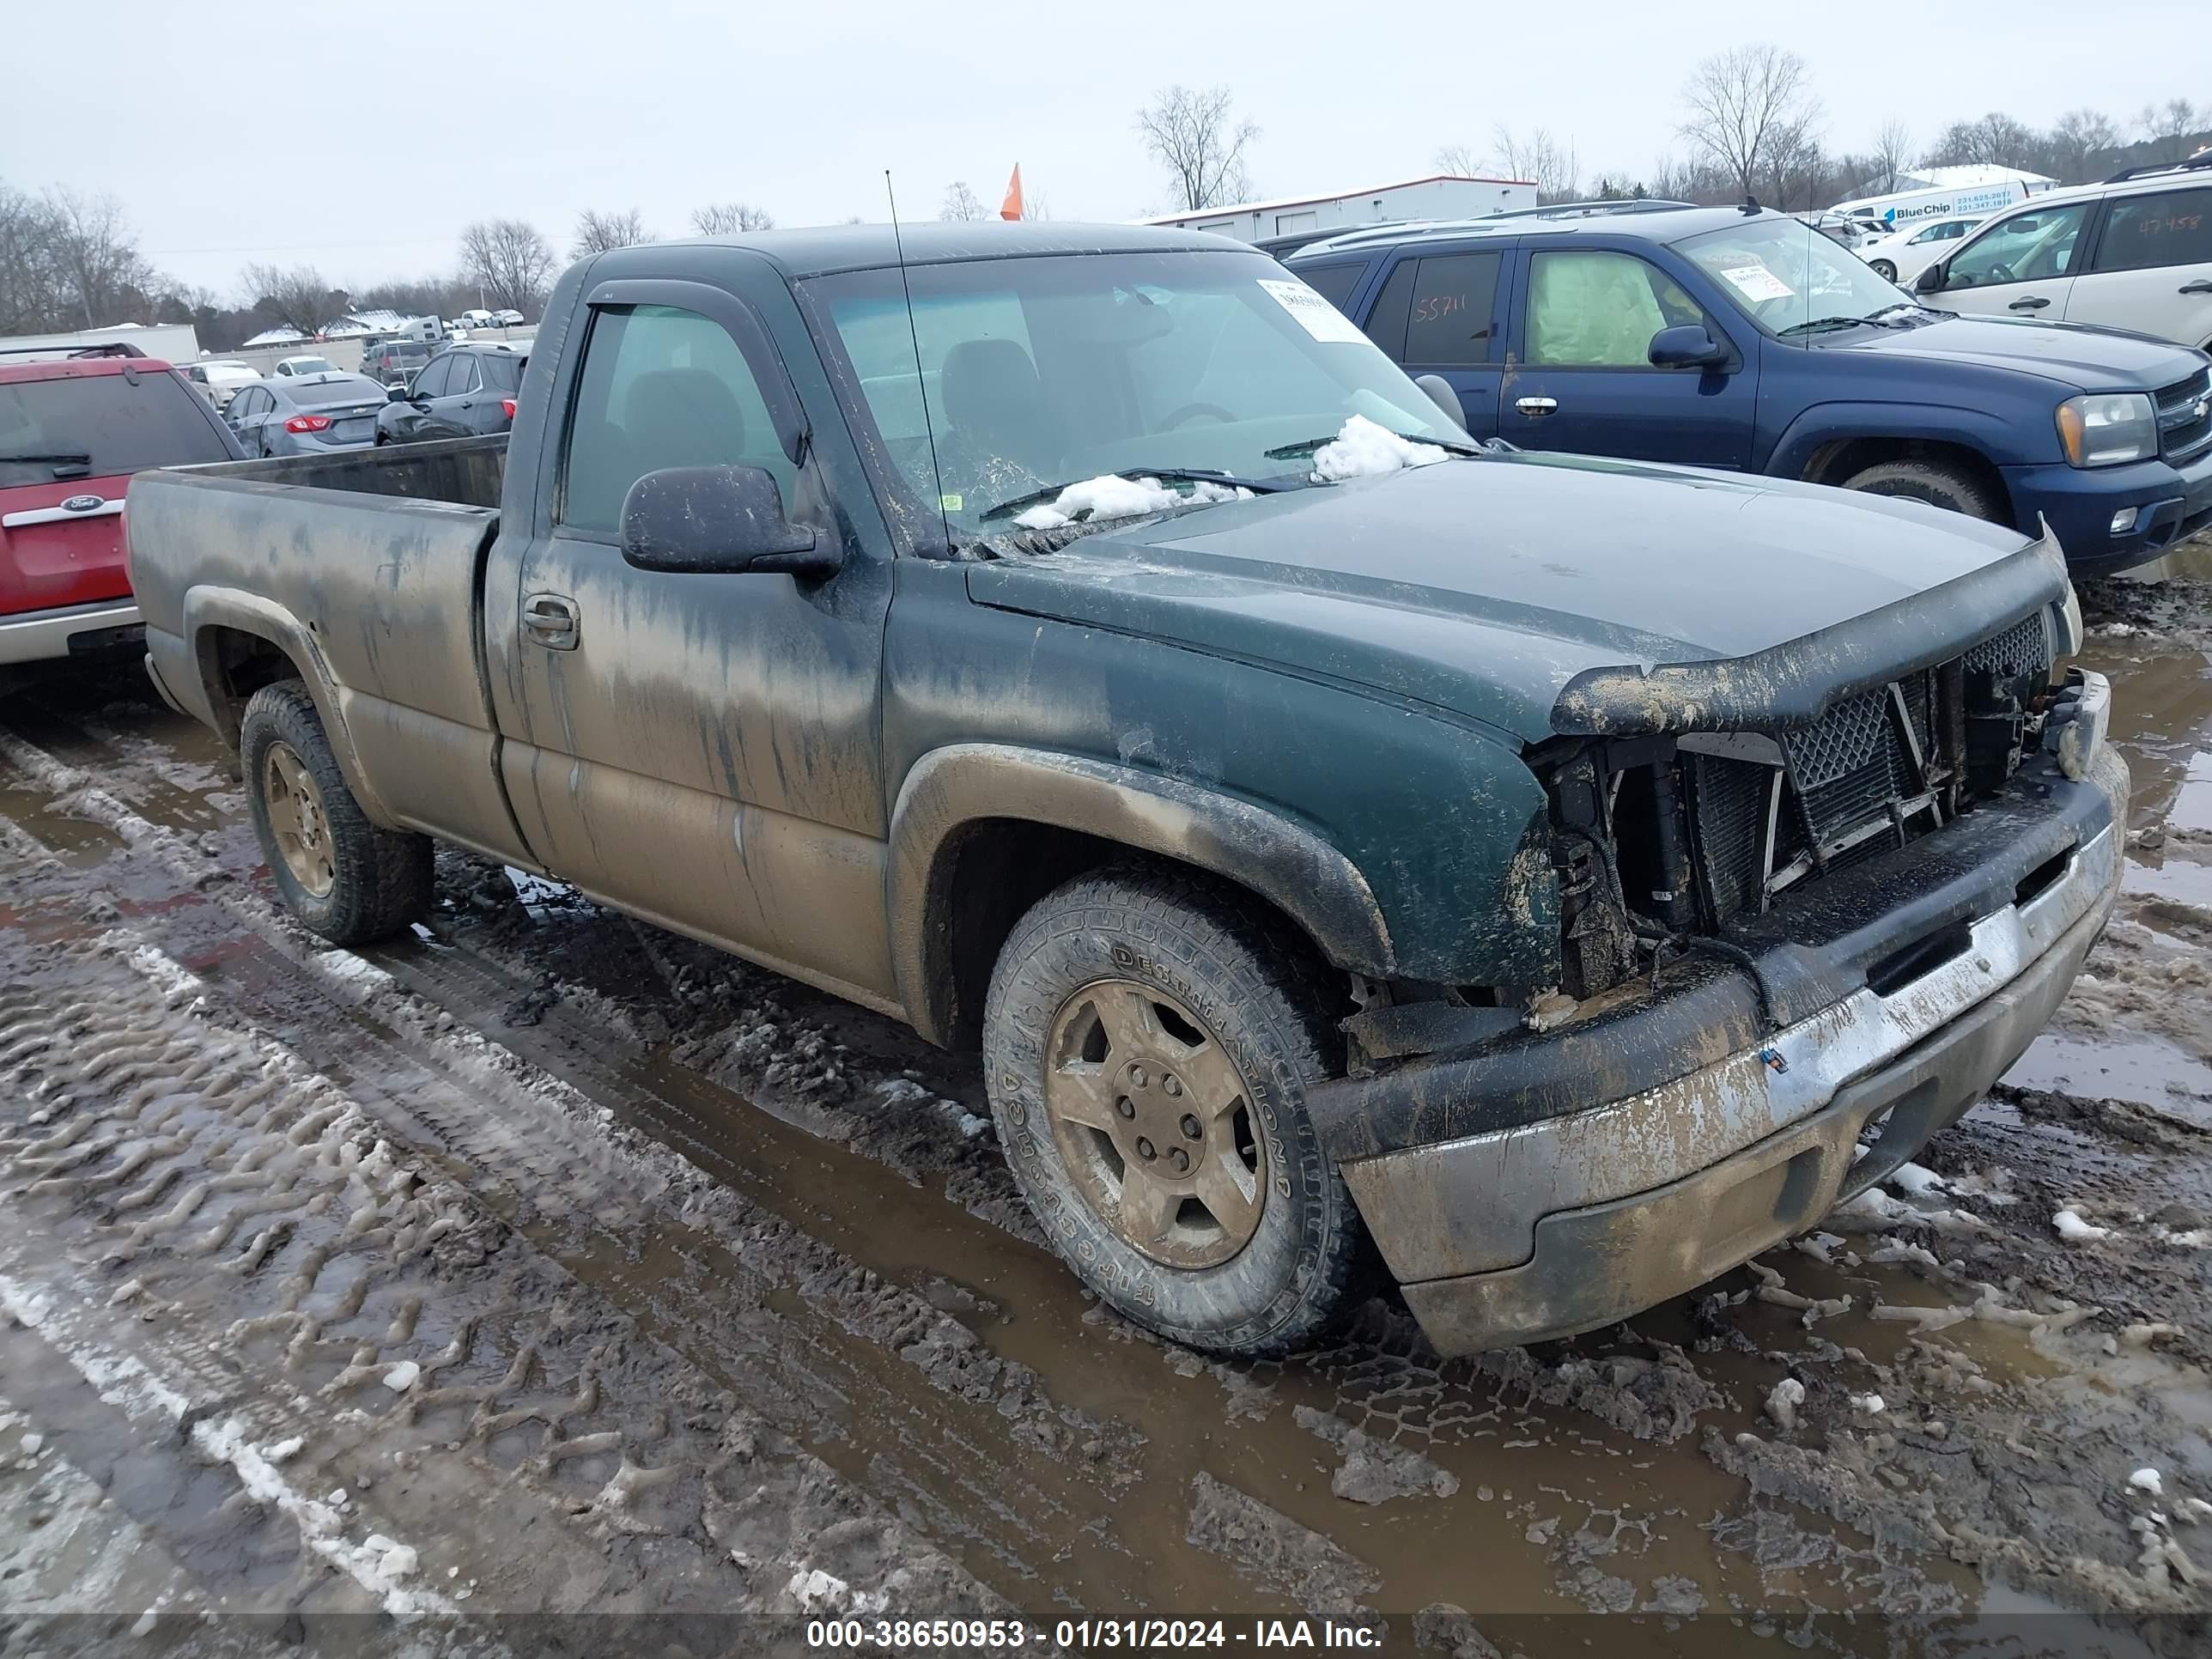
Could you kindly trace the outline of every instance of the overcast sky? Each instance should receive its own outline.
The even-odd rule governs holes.
[[[1674,149],[1681,82],[1701,55],[1748,40],[1772,40],[1806,57],[1826,106],[1831,149],[1863,149],[1893,116],[1928,139],[1946,122],[2001,108],[2034,125],[2080,105],[2126,123],[2145,102],[2180,95],[2212,104],[2212,40],[2205,0],[1940,0],[1859,8],[1622,0],[1354,7],[1339,0],[1188,0],[1176,5],[867,0],[768,4],[693,0],[252,6],[199,0],[6,0],[0,179],[26,189],[63,184],[118,198],[159,267],[229,296],[245,263],[313,264],[331,281],[351,285],[453,268],[459,228],[473,217],[518,214],[536,222],[563,255],[579,209],[639,207],[656,233],[678,234],[696,204],[746,198],[790,225],[884,216],[882,169],[892,167],[904,216],[933,218],[956,178],[995,208],[1013,162],[1058,219],[1118,219],[1176,205],[1133,128],[1133,112],[1166,82],[1226,83],[1262,132],[1249,156],[1261,195],[1326,194],[1426,173],[1440,144],[1488,146],[1496,123],[1573,137],[1584,172],[1638,174]]]

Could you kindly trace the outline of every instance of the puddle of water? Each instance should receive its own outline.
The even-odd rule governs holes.
[[[2096,1098],[2124,1099],[2148,1106],[2201,1127],[2212,1128],[2212,1066],[2158,1038],[2115,1029],[2093,1041],[2048,1030],[2039,1036],[2002,1079],[2010,1085]]]
[[[2077,659],[2082,666],[2106,675],[2113,688],[2111,734],[2130,760],[2133,785],[2130,818],[2134,828],[2170,819],[2184,794],[2190,796],[2189,812],[2207,814],[2204,828],[2212,828],[2212,774],[2204,773],[2208,734],[2212,734],[2212,667],[2203,653],[2186,647],[2129,649],[2131,641],[2092,637]]]

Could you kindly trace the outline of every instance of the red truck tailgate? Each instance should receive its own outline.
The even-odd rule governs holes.
[[[0,487],[0,615],[16,615],[125,597],[130,591],[124,560],[123,508],[127,474],[15,488]]]

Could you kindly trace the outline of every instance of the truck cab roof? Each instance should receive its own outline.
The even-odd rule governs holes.
[[[911,266],[1066,254],[1190,251],[1250,251],[1248,245],[1218,234],[1138,226],[1031,222],[923,222],[900,225],[871,224],[757,232],[613,250],[601,256],[595,275],[619,276],[627,264],[651,263],[652,247],[725,246],[749,249],[765,256],[788,279],[892,266],[902,261]]]

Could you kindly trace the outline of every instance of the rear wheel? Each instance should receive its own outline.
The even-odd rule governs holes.
[[[1004,1151],[1030,1208],[1078,1276],[1121,1313],[1176,1341],[1228,1354],[1275,1354],[1313,1343],[1355,1304],[1366,1290],[1373,1250],[1337,1166],[1321,1146],[1305,1105],[1306,1089],[1329,1073],[1340,1048],[1306,943],[1244,894],[1182,872],[1127,868],[1077,878],[1039,901],[1016,927],[996,965],[983,1016],[988,1086]]]
[[[349,791],[309,695],[299,680],[284,680],[260,688],[249,701],[241,726],[240,755],[251,813],[267,866],[289,908],[311,930],[338,945],[366,943],[398,933],[428,912],[433,891],[433,844],[423,836],[385,829],[369,821]]]
[[[1998,493],[1988,483],[1960,468],[1937,463],[1902,460],[1881,463],[1860,471],[1844,482],[1845,489],[1917,500],[1992,522],[2006,522],[2007,516]]]
[[[1885,280],[1894,283],[1897,278],[1897,270],[1893,263],[1887,259],[1877,258],[1869,263],[1872,270]]]

